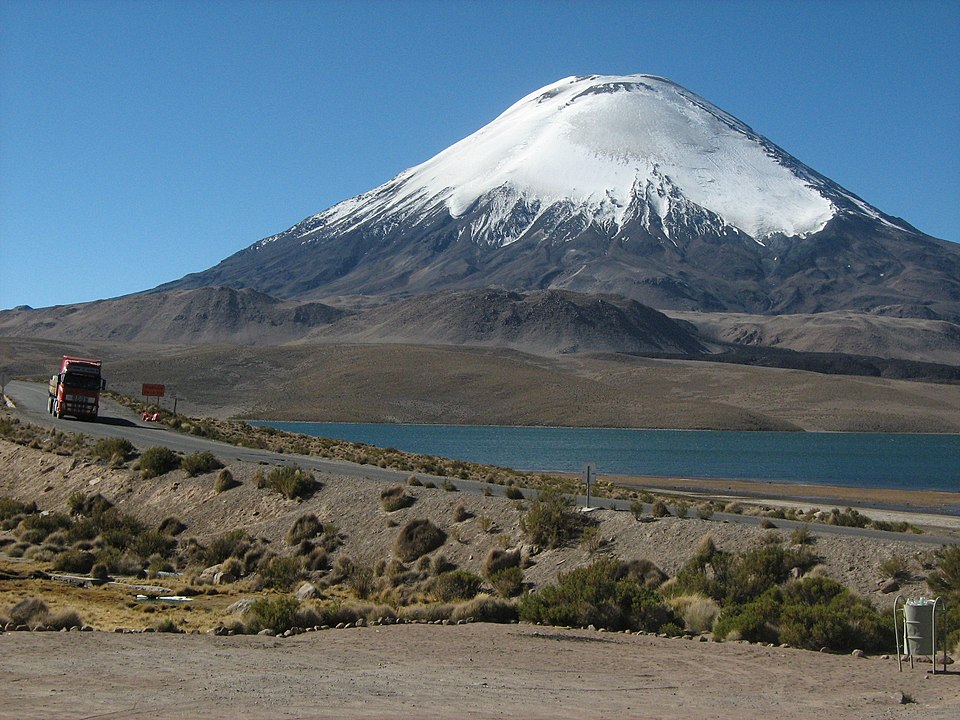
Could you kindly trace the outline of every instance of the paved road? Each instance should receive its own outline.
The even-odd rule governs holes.
[[[246,448],[172,431],[164,426],[144,423],[130,410],[108,399],[104,399],[101,405],[101,417],[94,423],[55,418],[47,413],[47,385],[12,380],[6,387],[6,394],[16,402],[18,415],[33,423],[56,428],[64,432],[80,432],[95,437],[125,437],[141,451],[149,447],[162,446],[188,454],[209,450],[223,461],[238,461],[279,465],[294,464],[322,473],[363,478],[389,483],[404,482],[410,473],[334,460]],[[941,545],[957,542],[954,538],[928,534],[896,533],[867,529],[812,524],[809,528],[818,533],[904,541],[924,545]],[[435,477],[417,473],[420,477],[438,482],[450,481],[461,491],[480,494],[486,490],[496,495],[504,495],[503,486],[474,481]],[[760,518],[726,513],[715,513],[711,520],[748,525],[757,525]],[[629,511],[629,502],[592,497],[591,506],[600,508]],[[807,523],[777,519],[777,528],[788,530]],[[525,497],[536,497],[535,491],[523,489]],[[587,500],[582,495],[575,500],[582,506]]]

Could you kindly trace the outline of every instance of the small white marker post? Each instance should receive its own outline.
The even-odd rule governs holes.
[[[585,463],[582,472],[583,481],[586,486],[586,510],[590,510],[590,499],[591,485],[595,482],[596,476],[596,467],[595,463]]]

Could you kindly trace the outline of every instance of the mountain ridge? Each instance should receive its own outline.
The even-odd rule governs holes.
[[[452,290],[491,288],[521,292],[548,289],[619,295],[659,309],[777,314],[850,309],[869,313],[882,305],[954,322],[960,319],[960,247],[919,232],[908,223],[882,212],[803,163],[715,105],[665,79],[636,75],[568,77],[524,97],[483,128],[384,184],[301,221],[285,231],[259,241],[206,270],[157,287],[157,291],[215,285],[252,288],[283,299],[319,300],[346,294],[401,296]]]

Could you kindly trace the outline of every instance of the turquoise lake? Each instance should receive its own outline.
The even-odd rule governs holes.
[[[960,491],[960,435],[845,433],[802,433],[690,431],[578,428],[280,422],[250,423],[303,434],[347,440],[408,451],[526,470],[579,472],[585,462],[595,462],[598,474],[614,474],[785,481],[849,486]]]

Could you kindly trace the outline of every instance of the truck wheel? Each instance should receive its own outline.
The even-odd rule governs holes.
[[[54,412],[56,418],[58,419],[62,419],[63,415],[62,407],[59,403],[55,403]]]
[[[48,414],[52,415],[53,413],[53,409],[54,399],[52,396],[48,396],[48,402],[47,406]]]

